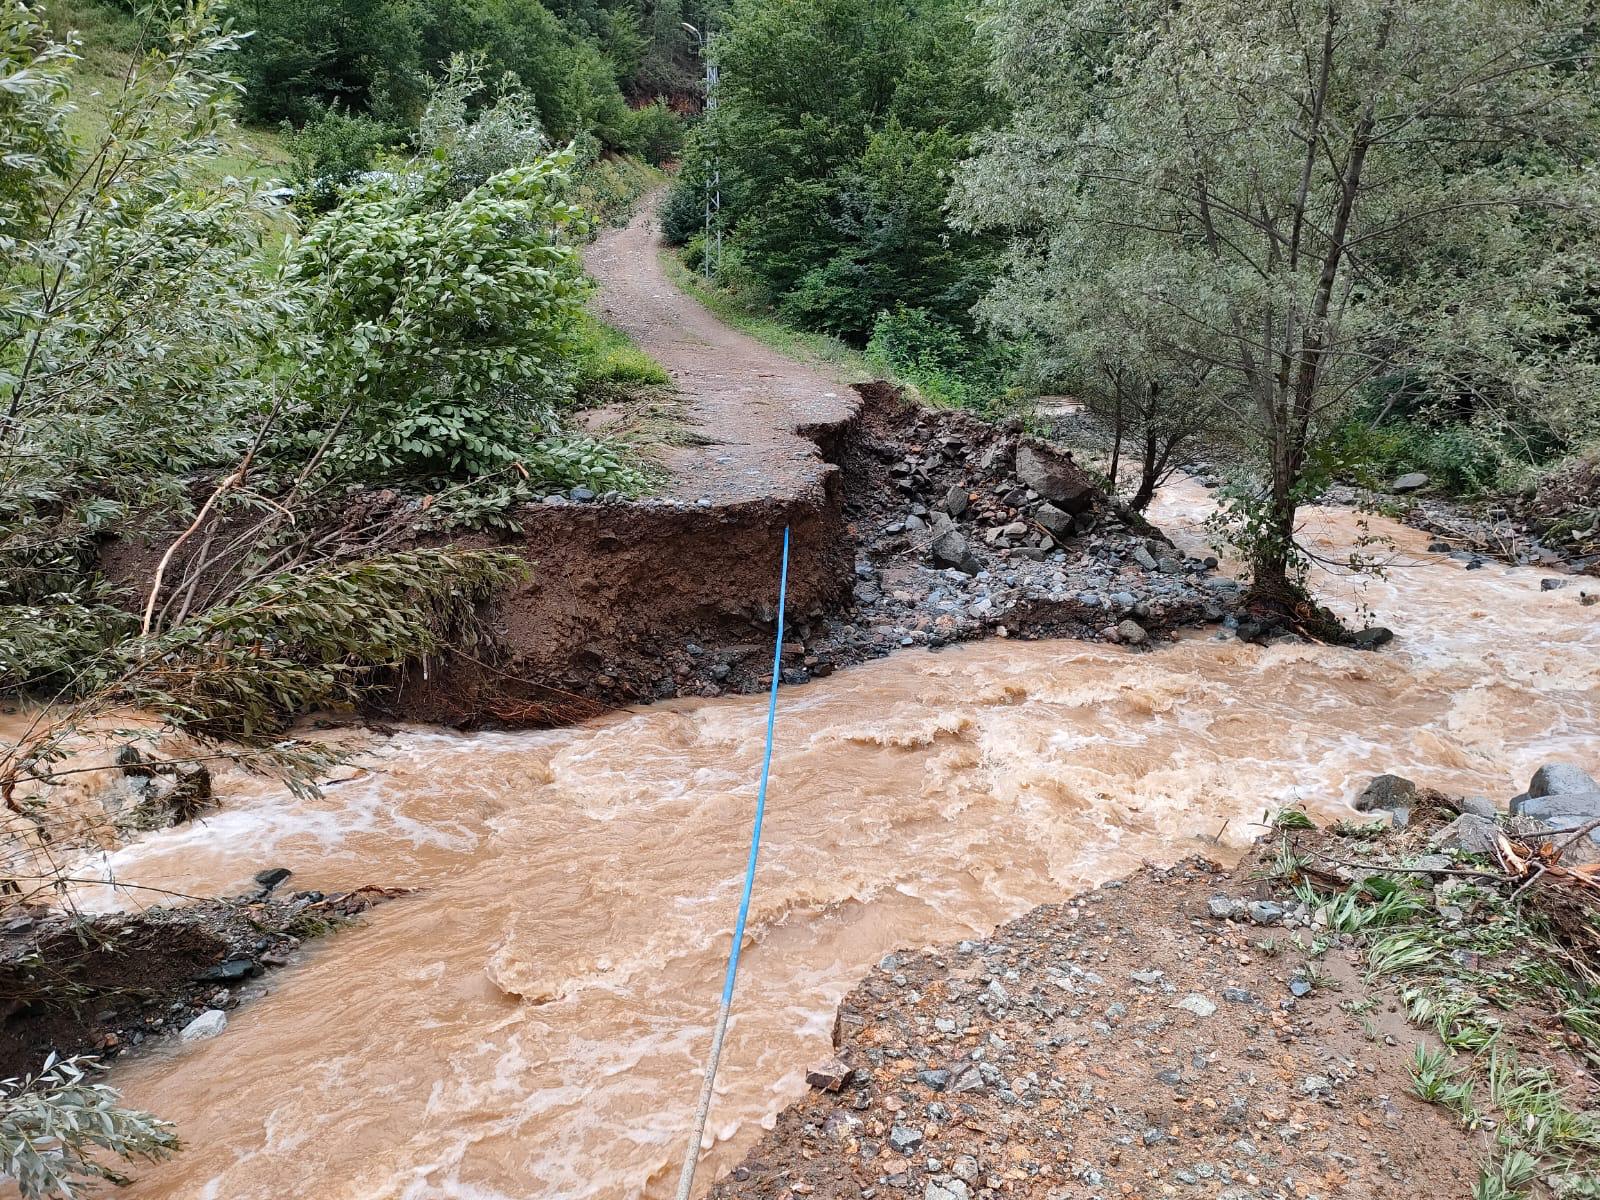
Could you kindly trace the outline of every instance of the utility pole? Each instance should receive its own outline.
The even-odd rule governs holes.
[[[720,266],[722,255],[722,224],[720,218],[720,157],[716,141],[715,125],[711,124],[711,141],[708,147],[709,164],[705,181],[703,202],[705,241],[702,263],[704,277],[709,281]],[[693,36],[705,69],[705,113],[710,114],[716,109],[718,101],[716,89],[719,76],[719,66],[708,56],[711,34],[709,29],[703,34],[697,27],[687,22],[681,22],[682,27]]]

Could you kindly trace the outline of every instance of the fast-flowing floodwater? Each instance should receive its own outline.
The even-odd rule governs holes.
[[[394,884],[420,889],[307,950],[305,962],[271,977],[272,994],[235,1012],[220,1038],[133,1062],[117,1073],[128,1100],[176,1121],[188,1147],[174,1162],[142,1168],[127,1196],[227,1200],[660,1196],[669,1186],[697,1089],[740,883],[763,731],[764,697],[662,705],[555,732],[463,735],[418,729],[371,742],[368,773],[307,802],[251,781],[230,781],[224,812],[120,850],[108,861],[117,878],[202,894],[239,892],[262,866],[291,866],[299,888]],[[1373,522],[1396,540],[1396,560],[1384,580],[1321,579],[1341,607],[1364,604],[1403,638],[1380,655],[1295,644],[1264,648],[1197,637],[1149,654],[1079,642],[991,642],[936,653],[908,652],[783,694],[766,838],[734,1019],[711,1123],[716,1139],[701,1180],[730,1164],[776,1110],[801,1091],[805,1066],[826,1055],[833,1007],[856,978],[888,949],[968,936],[1083,884],[1200,850],[1227,857],[1249,842],[1264,811],[1293,800],[1335,816],[1371,774],[1390,769],[1442,788],[1506,797],[1546,758],[1600,765],[1600,609],[1580,606],[1576,587],[1542,594],[1537,572],[1436,559],[1414,531]],[[1307,533],[1331,555],[1360,536],[1353,513],[1312,512]],[[1180,528],[1203,501],[1198,489],[1177,487],[1157,519]]]

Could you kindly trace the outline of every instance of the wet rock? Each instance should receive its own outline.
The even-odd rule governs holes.
[[[805,1076],[807,1084],[825,1092],[838,1092],[849,1082],[853,1075],[853,1069],[839,1059],[831,1059],[810,1069]]]
[[[953,568],[974,576],[982,567],[972,553],[964,536],[953,528],[935,536],[930,546],[930,552],[934,562],[941,566]]]
[[[1535,797],[1513,802],[1512,810],[1514,814],[1543,822],[1557,832],[1572,831],[1592,821],[1600,820],[1600,790],[1596,792]],[[1600,828],[1590,832],[1590,839],[1600,845]]]
[[[270,892],[290,877],[293,873],[289,868],[275,867],[257,871],[253,877],[254,881],[261,889],[263,895]]]
[[[257,968],[256,963],[250,958],[235,958],[224,961],[205,973],[200,978],[209,981],[234,981],[246,978],[254,974]]]
[[[1383,626],[1370,626],[1355,632],[1351,636],[1351,645],[1359,649],[1374,650],[1393,641],[1394,635],[1392,630]]]
[[[131,744],[125,744],[118,751],[115,760],[123,775],[137,777],[148,777],[152,772],[138,748]]]
[[[1048,502],[1040,505],[1034,514],[1034,520],[1058,541],[1065,541],[1074,535],[1075,527],[1075,518],[1069,513]]]
[[[1392,774],[1382,774],[1372,780],[1354,802],[1354,806],[1357,811],[1367,812],[1386,809],[1410,808],[1414,806],[1418,791],[1416,784],[1408,779]]]
[[[575,503],[588,503],[594,501],[598,495],[593,490],[582,486],[571,488],[567,494],[569,499]]]
[[[1391,490],[1398,494],[1403,494],[1418,491],[1430,484],[1430,478],[1426,473],[1418,472],[1412,472],[1398,476],[1391,484]]]
[[[1569,581],[1563,578],[1545,578],[1540,581],[1541,591],[1546,592],[1558,590],[1566,586]]]
[[[1117,639],[1126,644],[1135,646],[1143,644],[1148,640],[1148,632],[1139,624],[1130,618],[1122,620],[1116,627]]]
[[[214,1037],[224,1031],[227,1025],[227,1015],[219,1009],[208,1009],[184,1026],[180,1033],[181,1040],[187,1043],[199,1041]]]
[[[1472,854],[1492,854],[1495,850],[1498,825],[1491,819],[1464,812],[1448,825],[1439,830],[1432,839],[1432,844],[1443,851],[1456,850]]]
[[[1600,785],[1586,772],[1576,765],[1565,763],[1547,763],[1538,768],[1531,780],[1526,795],[1532,798],[1595,792],[1600,791]]]
[[[1064,454],[1029,445],[1020,445],[1016,451],[1015,460],[1017,477],[1027,487],[1062,510],[1075,515],[1086,511],[1093,505],[1097,491],[1089,477]]]

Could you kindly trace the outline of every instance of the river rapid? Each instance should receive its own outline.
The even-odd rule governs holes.
[[[765,697],[664,704],[553,732],[459,734],[414,728],[371,741],[360,758],[369,771],[308,801],[252,779],[223,779],[224,808],[201,823],[152,835],[99,863],[117,879],[201,894],[237,894],[262,866],[292,867],[296,888],[391,884],[420,889],[306,949],[304,962],[270,977],[271,994],[237,1010],[218,1039],[156,1052],[117,1070],[127,1100],[176,1122],[187,1147],[174,1161],[141,1167],[127,1197],[359,1200],[662,1196],[670,1189],[698,1087],[743,869],[762,740]],[[1577,586],[1542,594],[1539,572],[1490,564],[1477,571],[1426,553],[1422,534],[1374,519],[1396,547],[1386,578],[1318,576],[1318,590],[1346,613],[1363,604],[1402,637],[1380,655],[1301,644],[1259,647],[1197,635],[1153,653],[1074,642],[987,642],[934,652],[910,651],[783,693],[763,858],[701,1186],[736,1160],[827,1051],[834,1005],[870,964],[891,949],[971,936],[1076,888],[1197,851],[1232,859],[1259,833],[1263,812],[1296,801],[1323,818],[1339,817],[1370,775],[1391,770],[1443,789],[1507,798],[1546,759],[1600,766],[1600,607],[1580,607]],[[1181,483],[1163,496],[1155,520],[1193,543],[1205,493]],[[1364,532],[1350,511],[1313,510],[1305,533],[1333,558]]]

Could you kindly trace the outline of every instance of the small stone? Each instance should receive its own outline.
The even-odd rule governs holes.
[[[1207,1018],[1214,1014],[1217,1007],[1215,1003],[1206,997],[1198,993],[1190,993],[1174,1003],[1171,1007],[1188,1012],[1199,1018]]]
[[[1304,978],[1297,977],[1289,981],[1289,990],[1294,997],[1303,997],[1310,994],[1313,989],[1312,984]]]
[[[570,488],[567,494],[569,499],[576,503],[586,503],[594,501],[597,495],[592,489],[581,486]]]
[[[953,1175],[943,1175],[929,1180],[925,1186],[924,1200],[970,1200],[970,1191],[967,1182]]]
[[[898,1154],[909,1155],[924,1141],[922,1131],[907,1126],[894,1125],[889,1135],[888,1143]]]
[[[1282,905],[1269,901],[1252,901],[1246,905],[1246,913],[1251,923],[1262,926],[1268,926],[1282,923],[1285,911]]]
[[[848,1083],[853,1074],[852,1068],[838,1059],[831,1059],[810,1069],[805,1076],[808,1085],[828,1093],[838,1092]]]
[[[1120,621],[1116,627],[1116,632],[1119,640],[1125,644],[1135,646],[1144,644],[1148,639],[1148,632],[1137,622],[1130,618]]]
[[[1158,564],[1156,559],[1142,544],[1133,548],[1132,557],[1136,563],[1148,571],[1154,571],[1158,569]]]
[[[1546,592],[1558,590],[1566,586],[1569,581],[1563,578],[1545,578],[1540,581],[1541,591]]]
[[[1229,898],[1221,896],[1213,896],[1208,901],[1208,910],[1213,919],[1224,920],[1231,919],[1237,913],[1239,906],[1237,902]]]
[[[191,1021],[181,1030],[180,1039],[186,1043],[208,1039],[223,1032],[227,1024],[227,1016],[222,1010],[213,1008],[205,1011]]]
[[[1392,481],[1391,488],[1393,492],[1401,494],[1417,491],[1429,485],[1430,477],[1424,472],[1410,472],[1399,476]]]
[[[950,1071],[942,1069],[920,1070],[917,1075],[918,1080],[933,1090],[942,1092],[949,1086],[951,1075]]]
[[[968,493],[961,487],[952,484],[946,494],[942,506],[944,510],[950,517],[957,518],[961,517],[967,510],[969,503]]]

